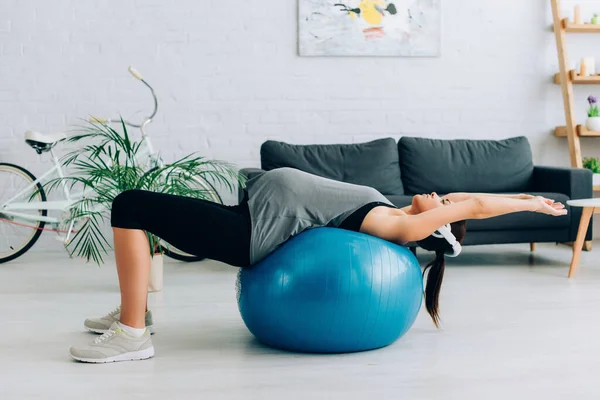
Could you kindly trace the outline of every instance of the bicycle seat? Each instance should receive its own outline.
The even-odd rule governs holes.
[[[25,134],[25,139],[26,143],[32,147],[38,154],[49,151],[59,142],[67,138],[67,135],[63,133],[45,134],[39,132],[33,131],[26,131]]]

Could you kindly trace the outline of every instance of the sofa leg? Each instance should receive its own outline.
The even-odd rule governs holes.
[[[530,243],[530,250],[531,252],[535,252],[536,250],[536,243]]]

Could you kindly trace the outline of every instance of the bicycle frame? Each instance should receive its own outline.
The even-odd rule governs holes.
[[[2,204],[0,204],[0,216],[4,218],[13,220],[16,218],[29,221],[41,221],[50,224],[59,224],[62,219],[48,216],[43,216],[36,214],[28,214],[17,211],[25,211],[54,210],[63,211],[68,209],[76,202],[84,198],[86,194],[91,193],[91,189],[79,192],[71,192],[63,179],[60,183],[66,200],[52,201],[28,202],[15,202],[21,197],[32,193],[37,190],[36,185],[44,181],[55,173],[61,179],[65,177],[59,160],[53,150],[50,150],[53,164],[53,167],[14,196]],[[140,154],[140,158],[144,156],[148,157],[148,168],[159,167],[163,165],[162,161],[154,152],[151,140],[143,131],[143,126],[150,122],[148,119],[141,127],[143,139],[142,140],[146,147],[145,151]]]
[[[153,121],[149,116],[144,121],[139,127],[141,134],[142,138],[142,142],[146,147],[145,151],[138,155],[138,159],[142,156],[148,156],[148,168],[161,167],[165,164],[157,153],[155,153],[153,145],[149,136],[145,133],[144,129],[146,125]]]
[[[93,193],[92,189],[76,192],[70,192],[59,160],[51,148],[50,152],[52,159],[53,167],[10,199],[0,205],[0,218],[10,220],[35,221],[44,222],[51,225],[59,225],[64,219],[60,217],[43,216],[38,214],[26,213],[22,211],[37,211],[44,210],[67,211],[77,202],[85,198],[86,194]],[[149,89],[153,98],[154,108],[151,114],[143,119],[141,123],[137,124],[126,120],[118,120],[133,128],[139,128],[142,138],[143,150],[136,157],[140,164],[145,164],[148,170],[158,167],[163,167],[164,163],[159,154],[156,153],[150,138],[145,132],[145,128],[153,119],[157,112],[158,106],[158,101],[153,88],[149,85],[135,69],[129,66],[129,72]],[[61,185],[65,200],[53,201],[36,201],[32,202],[22,201],[16,202],[23,196],[29,196],[37,190],[37,185],[55,173],[61,179]],[[214,190],[210,184],[197,176],[194,181],[209,192]],[[117,120],[107,119],[101,119],[93,117],[90,121],[109,125]],[[65,242],[68,242],[73,230],[75,221],[71,221],[66,233]]]
[[[60,181],[66,200],[56,201],[20,202],[14,201],[23,196],[27,196],[37,190],[36,185],[44,181],[55,172],[60,178],[64,178],[64,174],[60,163],[53,150],[50,150],[54,166],[49,170],[10,199],[0,205],[0,215],[12,220],[18,218],[29,221],[41,221],[51,224],[59,224],[62,219],[53,217],[22,213],[13,210],[27,211],[38,210],[65,210],[69,208],[76,202],[83,198],[86,192],[77,192],[71,193],[65,181]]]

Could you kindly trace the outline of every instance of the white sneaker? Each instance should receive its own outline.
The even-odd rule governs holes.
[[[120,306],[103,317],[96,318],[86,319],[84,323],[84,327],[89,331],[96,333],[102,334],[108,331],[114,322],[120,321],[120,316],[121,308]],[[152,312],[148,310],[145,315],[145,323],[146,327],[152,335],[154,332],[153,321],[152,316]]]
[[[150,332],[147,328],[143,335],[138,338],[130,336],[118,327],[118,323],[113,323],[111,327],[103,334],[87,345],[71,347],[70,352],[71,357],[78,361],[90,363],[107,363],[111,362],[141,360],[150,358],[154,356],[154,348],[152,344]]]

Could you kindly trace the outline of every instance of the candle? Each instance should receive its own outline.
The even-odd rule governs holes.
[[[585,65],[585,66],[588,76],[592,76],[596,74],[595,67],[595,58],[593,57],[585,57],[583,61]]]
[[[574,15],[574,23],[577,24],[582,24],[582,20],[581,5],[579,5],[579,4],[575,6]]]

